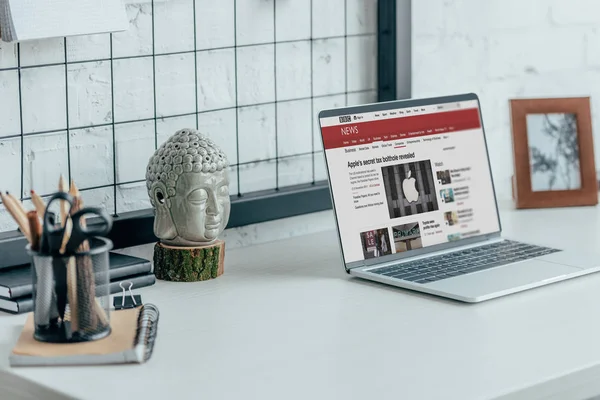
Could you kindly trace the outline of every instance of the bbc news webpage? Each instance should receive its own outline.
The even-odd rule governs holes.
[[[481,121],[476,101],[462,102],[351,115],[321,118],[321,128],[345,260],[348,263],[416,249],[498,231],[499,225],[495,207],[494,195]]]

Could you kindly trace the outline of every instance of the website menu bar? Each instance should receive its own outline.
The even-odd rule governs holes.
[[[337,126],[348,124],[375,121],[379,120],[392,119],[439,113],[474,108],[478,108],[478,103],[474,100],[460,102],[446,103],[435,105],[429,105],[417,107],[403,108],[398,109],[363,113],[340,116],[321,118],[320,121],[322,127]]]
[[[371,143],[404,140],[423,136],[436,135],[464,130],[481,128],[481,123],[479,113],[477,108],[452,110],[424,115],[417,115],[399,118],[390,118],[332,126],[322,128],[324,145],[325,149],[371,144]]]

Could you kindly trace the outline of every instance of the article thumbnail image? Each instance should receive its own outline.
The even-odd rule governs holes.
[[[445,212],[444,215],[445,222],[447,226],[452,226],[458,224],[458,215],[456,211],[447,211],[449,212]]]
[[[462,236],[460,233],[453,233],[455,234],[451,234],[447,235],[448,239],[450,242],[455,241],[461,240]]]
[[[422,243],[419,224],[417,221],[413,223],[394,226],[393,225],[392,229],[395,248],[396,253],[403,252],[419,248],[422,248]]]
[[[371,230],[360,233],[364,257],[366,259],[378,257],[391,254],[392,252],[390,243],[389,230],[386,228],[381,228],[379,229]]]
[[[435,211],[438,210],[438,201],[435,189],[435,182],[430,160],[424,160],[422,161],[414,162],[382,167],[382,173],[387,202],[389,213],[391,219]]]
[[[451,182],[451,178],[450,171],[448,170],[444,170],[442,171],[437,171],[436,173],[437,179],[439,184],[442,185],[450,184]]]
[[[448,189],[444,189],[440,191],[440,195],[443,203],[450,203],[454,202],[454,193],[453,189],[449,188]]]

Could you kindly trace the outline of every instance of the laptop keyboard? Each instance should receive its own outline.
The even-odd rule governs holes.
[[[437,256],[400,264],[373,269],[368,271],[369,272],[403,280],[423,284],[500,266],[541,256],[559,251],[559,250],[506,240],[498,243],[481,246]]]

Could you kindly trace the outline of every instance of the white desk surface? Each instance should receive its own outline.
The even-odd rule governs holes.
[[[80,367],[9,368],[7,357],[26,316],[0,315],[0,366],[3,370],[81,399],[396,399],[487,399],[509,394],[508,398],[541,398],[549,393],[560,399],[583,398],[598,390],[600,355],[600,273],[477,304],[465,304],[348,277],[340,264],[336,236],[332,231],[229,251],[226,255],[225,274],[215,280],[196,283],[160,282],[141,291],[145,301],[157,304],[162,312],[153,357],[144,365]],[[508,236],[564,248],[596,249],[600,240],[600,208],[575,208],[565,209],[502,212],[503,229]]]

